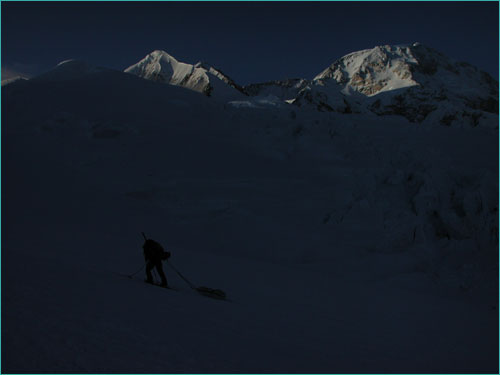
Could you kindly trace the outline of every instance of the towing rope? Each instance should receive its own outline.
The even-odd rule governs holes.
[[[197,288],[186,278],[167,260],[166,263],[182,278],[191,288],[196,290]]]

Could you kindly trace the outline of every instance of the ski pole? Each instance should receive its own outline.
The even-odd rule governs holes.
[[[134,278],[132,277],[134,276],[138,273],[145,267],[146,263],[144,263],[141,268],[134,273],[130,275],[126,275],[130,278]],[[147,240],[146,236],[145,236],[144,232],[141,232],[145,240]]]
[[[146,265],[146,263],[144,263],[141,267],[140,269],[133,273],[129,275],[124,275],[127,276],[129,278],[133,278],[133,276],[134,276],[142,270],[143,270],[143,269]],[[145,240],[147,240],[146,236],[145,236],[144,232],[141,232]]]
[[[141,268],[134,273],[129,275],[126,275],[127,277],[132,278],[138,273],[145,267],[146,263],[142,265]]]

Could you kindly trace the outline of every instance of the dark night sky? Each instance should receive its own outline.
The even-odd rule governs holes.
[[[56,2],[2,2],[2,80],[13,74],[33,76],[49,69],[61,61],[71,58],[82,59],[94,64],[122,70],[138,61],[154,49],[163,49],[182,62],[193,63],[203,60],[219,68],[241,84],[294,77],[312,78],[339,57],[351,52],[385,44],[403,44],[417,41],[434,48],[455,59],[471,63],[488,72],[498,79],[499,34],[498,29],[498,2],[272,2],[209,3],[191,2],[176,3],[168,2],[139,3],[131,2]]]

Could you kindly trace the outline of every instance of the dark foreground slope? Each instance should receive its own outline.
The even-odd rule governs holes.
[[[269,108],[234,108],[181,88],[149,82],[119,72],[84,70],[84,74],[15,83],[2,89],[2,372],[79,373],[187,373],[450,372],[498,372],[498,134],[491,130],[416,126],[396,117],[378,118],[362,115],[319,114],[291,107]],[[133,273],[142,265],[142,230],[172,252],[172,262],[194,283],[224,289],[233,302],[216,301],[195,294],[167,267],[169,282],[181,291],[168,291],[116,276],[114,272]]]

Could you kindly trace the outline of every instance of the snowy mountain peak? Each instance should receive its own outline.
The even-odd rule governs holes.
[[[126,73],[134,74],[146,79],[158,82],[177,84],[179,84],[185,76],[192,73],[193,66],[188,64],[180,63],[173,57],[166,52],[159,50],[155,50],[149,54],[137,63],[125,69]]]
[[[484,77],[476,77],[483,74],[477,69],[466,63],[459,63],[448,57],[438,51],[417,42],[410,44],[377,46],[371,49],[351,53],[337,60],[313,79],[318,80],[334,79],[337,83],[346,86],[367,96],[371,96],[388,91],[415,86],[426,86],[438,82],[442,83],[450,78],[449,74],[453,77],[461,76],[461,78],[477,81],[490,81]]]
[[[161,50],[155,50],[148,55],[154,58],[158,57],[161,58],[174,59],[174,60],[176,59],[165,51]]]
[[[407,87],[414,86],[418,84],[414,79],[412,66],[419,64],[412,52],[413,47],[407,46],[392,46],[386,45],[352,53],[340,58],[313,79],[318,80],[334,79],[337,83],[345,85],[365,95],[370,96],[382,92]]]
[[[220,97],[233,97],[241,95],[240,88],[235,82],[220,71],[205,63],[199,62],[194,65],[180,62],[166,52],[159,50],[155,50],[137,63],[125,69],[125,72],[136,75],[148,80],[180,86],[211,96],[215,93]]]
[[[370,111],[380,115],[392,114],[401,115],[413,122],[421,122],[427,119],[432,122],[440,122],[449,127],[455,120],[459,123],[467,122],[476,127],[488,114],[498,114],[498,82],[488,74],[469,64],[455,61],[434,49],[416,42],[411,44],[377,46],[373,48],[351,53],[337,60],[315,77],[311,83],[300,92],[294,102],[297,106],[312,105],[320,110],[337,111],[348,113]]]
[[[177,59],[168,53],[162,50],[155,50],[146,56],[144,60],[147,60],[149,64],[150,63],[158,63],[177,64],[179,63]]]

